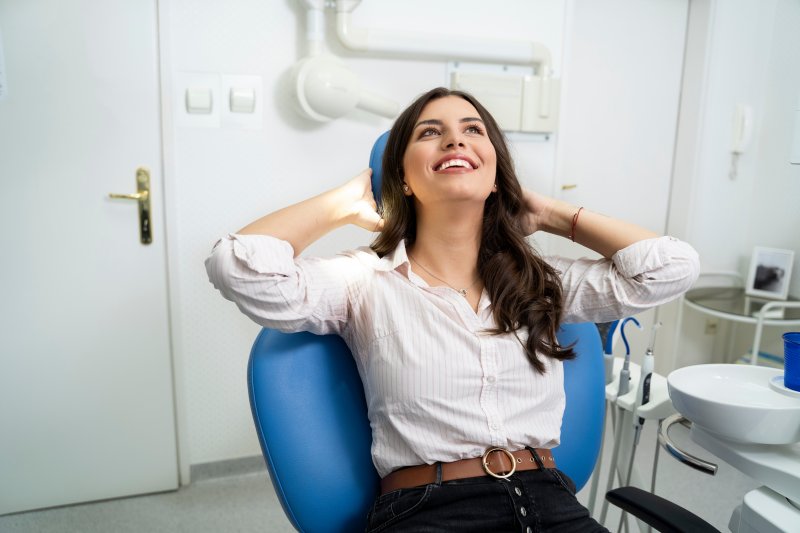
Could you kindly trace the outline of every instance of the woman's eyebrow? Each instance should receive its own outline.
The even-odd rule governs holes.
[[[442,126],[443,122],[438,119],[429,119],[418,122],[414,127],[414,129],[422,125],[433,125]],[[483,123],[482,119],[475,117],[466,117],[459,120],[460,123],[473,122],[479,122]]]

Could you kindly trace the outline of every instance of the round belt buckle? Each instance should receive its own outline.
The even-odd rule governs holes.
[[[500,479],[506,479],[515,473],[516,467],[516,460],[512,453],[504,448],[494,447],[486,450],[482,457],[482,464],[483,468],[488,475]],[[504,453],[509,459],[511,463],[511,470],[505,474],[498,474],[490,470],[488,460],[489,454],[496,451]]]

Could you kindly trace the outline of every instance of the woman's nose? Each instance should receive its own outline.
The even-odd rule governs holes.
[[[443,136],[442,141],[445,148],[461,147],[465,147],[464,138],[458,130],[452,130]]]

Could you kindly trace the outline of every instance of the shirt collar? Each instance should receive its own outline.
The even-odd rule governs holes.
[[[423,279],[414,273],[412,278],[412,273],[406,248],[405,239],[401,239],[394,251],[391,252],[380,258],[374,268],[379,271],[393,271],[395,270],[399,272],[415,284],[419,286],[427,286]],[[490,302],[486,288],[484,288],[481,297],[479,305],[479,314],[485,312],[489,307]]]
[[[380,258],[375,268],[381,271],[390,271],[397,270],[408,278],[409,272],[409,261],[406,250],[405,239],[401,239],[395,249],[395,250]]]

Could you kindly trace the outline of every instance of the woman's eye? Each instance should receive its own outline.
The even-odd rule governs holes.
[[[440,133],[434,128],[427,128],[421,132],[420,137],[430,136],[430,135]]]
[[[465,131],[474,133],[478,134],[482,134],[482,129],[477,125],[471,125],[467,127]]]

